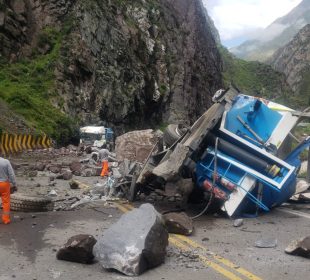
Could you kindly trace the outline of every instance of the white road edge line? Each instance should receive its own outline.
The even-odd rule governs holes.
[[[309,219],[310,219],[310,214],[309,214],[302,212],[294,210],[285,209],[281,208],[277,208],[276,210],[282,212],[291,214],[302,217]]]

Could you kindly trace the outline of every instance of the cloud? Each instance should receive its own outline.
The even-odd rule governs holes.
[[[255,35],[259,35],[261,30],[266,27],[279,17],[283,16],[299,4],[303,0],[202,0],[207,8],[209,14],[215,22],[215,25],[219,31],[222,41],[232,40],[239,37],[253,38]],[[284,26],[278,26],[272,31],[275,34],[280,31]]]
[[[255,38],[263,42],[267,42],[267,41],[271,40],[282,33],[289,25],[282,24],[276,23],[272,24],[268,29],[268,30],[265,31],[265,30],[257,34],[254,38]]]

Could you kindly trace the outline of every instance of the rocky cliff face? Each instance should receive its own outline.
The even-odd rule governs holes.
[[[12,62],[16,61],[16,59],[31,56],[33,50],[38,44],[38,37],[43,28],[47,27],[60,28],[61,25],[64,18],[69,12],[73,4],[74,0],[0,0],[0,55],[6,57]]]
[[[272,67],[276,70],[284,73],[287,81],[297,97],[300,96],[300,101],[303,106],[309,105],[310,97],[310,24],[307,24],[293,39],[293,40],[286,45],[275,53],[271,61]]]
[[[87,1],[77,0],[1,0],[0,5],[0,53],[13,63],[25,57],[31,59],[34,49],[42,55],[50,52],[52,47],[50,43],[42,34],[54,30],[62,35],[61,45],[56,61],[53,65],[54,77],[53,87],[57,94],[51,97],[51,102],[62,111],[83,123],[95,123],[101,120],[106,124],[121,128],[139,128],[162,123],[175,122],[190,123],[210,105],[211,96],[221,85],[221,60],[201,0],[143,0],[131,1],[91,0]]]

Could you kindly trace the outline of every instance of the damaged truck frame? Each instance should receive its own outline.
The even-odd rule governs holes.
[[[237,216],[257,214],[259,210],[266,211],[287,201],[295,192],[297,175],[301,164],[299,157],[300,153],[310,145],[310,136],[306,137],[293,151],[285,154],[285,146],[291,136],[291,132],[302,118],[303,114],[282,105],[263,99],[242,94],[234,88],[218,91],[212,99],[214,103],[192,126],[185,134],[175,141],[173,145],[166,150],[156,154],[151,153],[141,172],[136,175],[137,179],[132,182],[129,199],[133,200],[138,193],[164,187],[166,182],[176,181],[181,178],[192,178],[196,188],[209,192],[210,201],[215,200],[219,201],[223,210],[230,216]]]

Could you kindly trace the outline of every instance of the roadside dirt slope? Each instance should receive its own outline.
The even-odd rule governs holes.
[[[19,134],[24,133],[29,133],[33,132],[33,129],[29,128],[23,118],[12,111],[9,108],[5,102],[0,99],[0,131]]]

